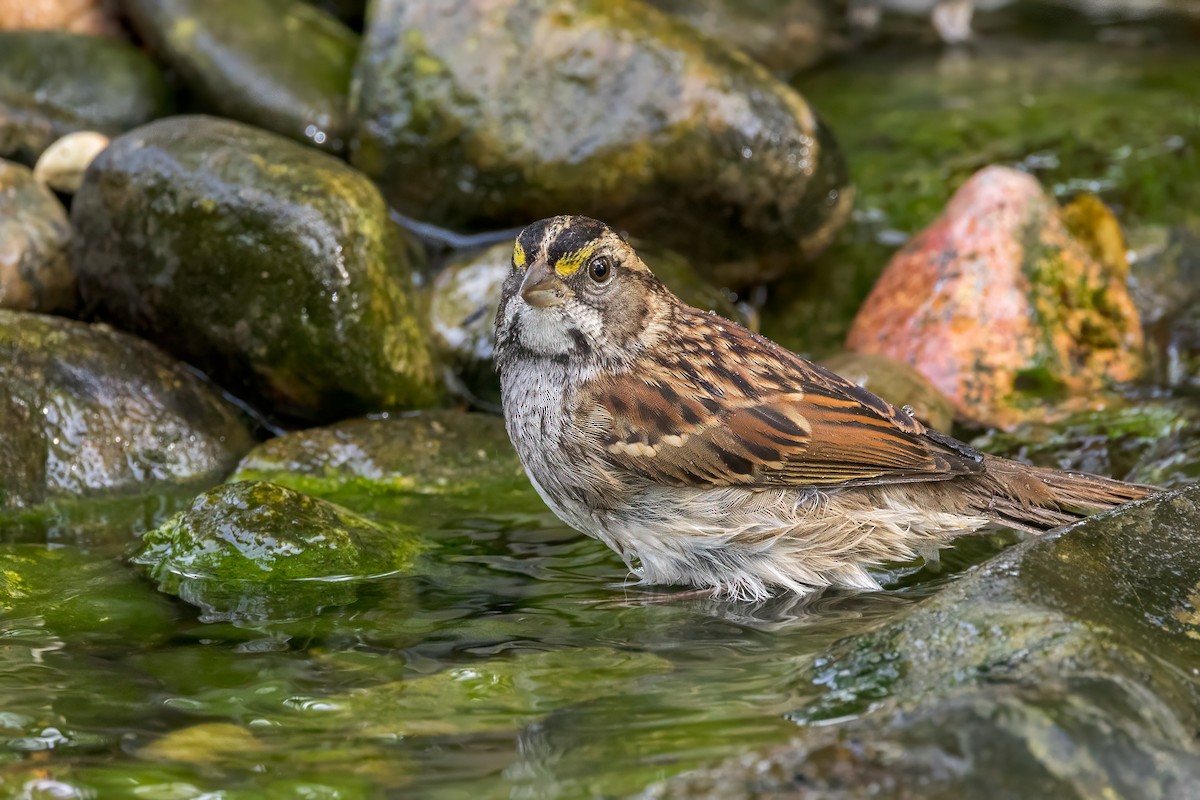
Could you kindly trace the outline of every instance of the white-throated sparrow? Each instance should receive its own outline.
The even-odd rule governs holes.
[[[1151,488],[1084,474],[1041,469],[984,454],[956,440],[928,429],[906,413],[844,379],[723,318],[687,306],[666,289],[618,234],[595,219],[562,215],[534,223],[519,235],[496,319],[496,357],[508,432],[535,488],[560,519],[613,548],[646,583],[691,585],[742,598],[763,598],[776,586],[799,592],[826,586],[878,589],[866,568],[933,550],[958,534],[998,525],[1039,532],[1148,494]]]

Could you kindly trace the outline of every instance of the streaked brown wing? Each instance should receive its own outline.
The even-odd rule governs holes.
[[[645,359],[639,368],[615,378],[600,378],[585,390],[582,410],[613,465],[657,483],[685,486],[821,486],[945,479],[982,468],[969,450],[950,448],[911,417],[857,386],[737,326],[708,318],[697,321],[705,336],[685,338],[676,357],[667,363]]]

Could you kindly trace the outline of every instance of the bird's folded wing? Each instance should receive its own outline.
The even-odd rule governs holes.
[[[668,376],[650,368],[598,380],[581,396],[588,428],[614,467],[658,483],[680,486],[800,486],[829,487],[841,484],[871,484],[946,479],[983,468],[970,451],[948,448],[943,437],[930,434],[909,415],[839,377],[788,353],[787,372],[767,375],[752,370],[740,372],[735,380],[713,380],[711,376]],[[737,365],[723,367],[727,373],[738,369]]]

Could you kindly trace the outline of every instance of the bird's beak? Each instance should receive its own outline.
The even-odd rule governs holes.
[[[575,293],[565,285],[544,261],[539,260],[529,267],[521,285],[520,293],[525,302],[531,306],[539,308],[546,308],[563,305]]]

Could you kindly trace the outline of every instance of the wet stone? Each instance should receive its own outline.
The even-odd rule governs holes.
[[[52,192],[36,180],[33,173],[22,165],[0,159],[0,308],[44,312],[67,312],[74,309],[76,302],[75,281],[69,259],[71,229],[66,211]]]
[[[549,6],[534,0],[458,0],[450,6],[439,0],[373,3],[351,98],[357,119],[351,161],[381,184],[386,196],[402,212],[452,228],[517,227],[571,208],[688,254],[708,259],[708,277],[737,288],[779,277],[822,250],[848,215],[851,198],[845,167],[833,138],[804,99],[748,58],[696,33],[689,25],[635,1],[576,0]]]
[[[146,126],[119,138],[93,162],[71,208],[76,237],[73,259],[84,303],[118,326],[137,332],[201,368],[230,390],[279,415],[310,420],[331,420],[369,411],[429,405],[437,399],[441,386],[430,355],[425,311],[415,293],[413,272],[420,259],[411,242],[391,220],[382,197],[366,177],[326,154],[243,124],[206,117],[176,117]]]
[[[485,414],[448,411],[435,411],[378,419],[348,420],[329,427],[305,430],[273,439],[252,450],[241,462],[232,480],[267,480],[318,496],[354,492],[387,496],[413,511],[411,518],[432,522],[441,518],[537,511],[545,508],[530,485],[510,443],[501,417]]]
[[[0,449],[0,510],[25,508],[52,499],[130,492],[177,485],[210,483],[223,478],[253,443],[240,415],[209,384],[147,343],[100,325],[89,325],[61,318],[0,310],[0,432],[5,443]]]
[[[124,7],[135,29],[161,58],[179,73],[202,109],[224,117],[240,120],[336,154],[344,149],[348,135],[347,98],[359,37],[333,16],[301,0],[241,0],[236,3],[214,3],[209,0],[125,0]]]
[[[240,481],[219,486],[200,495],[188,508],[144,536],[133,561],[144,568],[161,589],[199,607],[208,619],[288,619],[312,615],[327,607],[352,603],[363,582],[405,570],[424,547],[413,530],[376,523],[334,504],[268,482]]]
[[[156,66],[142,51],[127,43],[107,38],[48,31],[0,32],[0,156],[31,165],[50,144],[70,132],[89,129],[113,136],[170,112],[170,101],[166,83]]]

